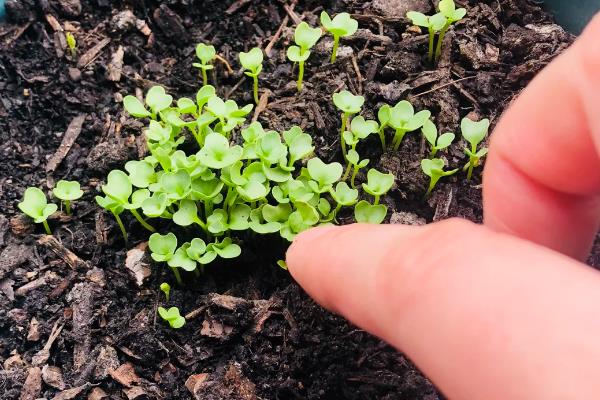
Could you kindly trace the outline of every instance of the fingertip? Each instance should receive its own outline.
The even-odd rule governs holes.
[[[288,249],[286,253],[286,263],[291,274],[296,278],[297,272],[302,266],[306,264],[307,256],[316,250],[317,244],[322,240],[324,236],[336,230],[343,229],[343,227],[332,225],[324,225],[307,230],[297,235]]]

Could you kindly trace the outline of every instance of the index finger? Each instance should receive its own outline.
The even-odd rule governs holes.
[[[484,205],[485,223],[496,230],[521,237],[577,258],[585,258],[600,224],[600,63],[600,48],[596,39],[600,36],[600,15],[598,15],[574,45],[539,74],[501,119],[495,131],[484,175]]]

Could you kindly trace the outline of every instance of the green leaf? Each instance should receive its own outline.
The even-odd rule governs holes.
[[[102,186],[102,191],[114,200],[122,204],[127,204],[132,193],[132,185],[127,174],[120,170],[112,170],[108,175],[106,184]]]
[[[312,28],[305,22],[301,22],[297,27],[295,31],[295,37],[294,35],[295,43],[299,46],[304,50],[307,50],[313,47],[320,38],[322,34],[321,28]]]
[[[216,56],[216,51],[214,46],[203,44],[205,43],[199,43],[196,47],[196,55],[203,65],[209,64]]]
[[[391,117],[391,108],[389,105],[385,104],[378,110],[378,119],[380,123],[381,126],[386,126],[389,124]]]
[[[300,133],[294,136],[294,139],[290,138],[290,141],[286,140],[288,144],[290,161],[291,164],[306,157],[307,157],[313,153],[315,148],[312,144],[312,138],[309,134],[303,133],[300,129]]]
[[[455,22],[462,20],[466,15],[467,14],[467,10],[464,8],[459,8],[458,10],[457,8],[449,19],[450,21]]]
[[[448,18],[452,17],[456,8],[455,5],[454,0],[440,0],[438,7],[439,11],[442,13]]]
[[[226,238],[220,243],[214,243],[210,245],[212,248],[221,258],[230,259],[238,257],[241,253],[241,248],[237,244],[233,244],[231,238]]]
[[[262,223],[262,206],[251,211],[250,216],[249,228],[255,232],[261,234],[268,234],[277,232],[281,229],[281,224],[277,222],[270,222]]]
[[[436,147],[440,150],[444,149],[450,146],[454,140],[455,138],[455,134],[450,132],[447,132],[438,137]]]
[[[162,188],[168,195],[169,199],[176,200],[182,199],[186,197],[190,193],[191,189],[191,178],[187,171],[183,170],[180,170],[176,172],[167,172],[162,174],[160,178],[160,184]]]
[[[166,94],[164,88],[160,86],[153,86],[148,92],[145,99],[146,103],[155,114],[166,109],[170,107],[173,100],[172,96]]]
[[[374,196],[381,196],[387,193],[392,187],[394,183],[394,175],[390,173],[386,174],[380,172],[374,169],[370,169],[367,174],[367,183],[363,183],[363,189],[368,193]]]
[[[437,140],[438,132],[437,128],[433,122],[429,120],[427,120],[423,126],[422,128],[422,132],[427,141],[429,142],[431,146],[436,146]]]
[[[185,98],[180,98],[177,102],[178,111],[182,114],[195,114],[197,110],[197,108],[196,103],[191,99],[187,98],[183,97]]]
[[[71,181],[59,180],[57,184],[53,191],[54,196],[64,201],[73,201],[79,199],[83,196],[83,192],[80,188],[80,183],[75,181]]]
[[[142,206],[142,210],[145,215],[149,217],[156,218],[161,217],[165,213],[168,202],[168,196],[164,193],[155,193],[150,197],[143,201]]]
[[[239,53],[240,62],[245,69],[252,71],[252,73],[257,74],[262,67],[263,59],[263,51],[259,48],[256,47],[247,52],[248,53],[242,52]]]
[[[56,212],[58,208],[56,204],[48,204],[45,194],[39,189],[34,187],[30,187],[25,190],[23,200],[18,204],[18,208],[25,214],[32,218],[35,223],[41,223],[47,220],[48,217]]]
[[[418,129],[422,127],[431,116],[431,112],[427,110],[424,110],[417,113],[410,119],[406,125],[406,129],[410,132],[411,132]]]
[[[429,17],[422,13],[413,11],[409,11],[408,13],[407,11],[406,17],[411,20],[413,24],[418,26],[425,27],[429,28],[430,24],[429,19]]]
[[[352,18],[349,13],[344,12],[337,15],[332,20],[324,10],[321,14],[321,22],[324,28],[328,31],[333,35],[339,37],[344,37],[352,35],[357,31],[358,27],[358,21]]]
[[[359,162],[360,157],[358,153],[354,149],[350,149],[351,150],[348,150],[347,156],[346,158],[349,163],[353,165],[357,165]]]
[[[488,133],[490,123],[489,119],[484,119],[480,121],[473,121],[466,117],[461,121],[461,129],[463,138],[472,145],[473,148],[475,148],[484,140]]]
[[[198,110],[201,111],[204,106],[209,100],[211,98],[216,96],[216,89],[211,85],[206,85],[201,88],[197,93],[196,97],[196,101],[198,106]]]
[[[198,221],[198,211],[196,203],[191,200],[185,199],[180,201],[178,211],[173,214],[173,222],[178,225],[186,227],[192,225]]]
[[[355,114],[359,113],[365,101],[364,96],[355,96],[350,92],[346,90],[340,92],[333,95],[333,101],[337,108],[346,113],[351,114]]]
[[[222,169],[233,164],[242,158],[243,149],[238,145],[230,147],[226,138],[221,134],[213,132],[208,135],[205,139],[205,145],[197,154],[199,160],[207,167],[215,169]]]
[[[366,201],[362,200],[355,207],[355,218],[358,223],[380,224],[384,221],[387,214],[387,207],[383,205],[372,205]]]
[[[345,206],[349,206],[354,205],[357,201],[359,195],[358,190],[350,188],[346,182],[340,182],[336,184],[335,190],[330,191],[331,195],[336,202],[340,205]]]
[[[252,144],[258,142],[262,137],[266,135],[266,133],[259,121],[251,123],[246,129],[242,129],[241,133],[245,143]]]
[[[351,130],[355,137],[362,140],[366,138],[371,134],[377,132],[379,128],[378,123],[375,121],[369,120],[365,120],[365,118],[361,116],[356,116],[358,117],[353,118],[351,124]]]
[[[343,172],[343,168],[341,164],[336,162],[329,164],[325,164],[321,159],[317,158],[311,158],[307,164],[308,172],[311,178],[318,183],[321,188],[331,185],[336,182],[341,178]]]
[[[266,222],[284,222],[288,219],[290,214],[292,213],[292,209],[289,203],[287,204],[279,204],[276,206],[274,206],[267,204],[262,207],[262,216]]]
[[[259,200],[265,198],[269,192],[269,188],[262,184],[254,181],[249,181],[246,185],[242,186],[238,186],[235,188],[241,197],[246,201],[251,202]]]
[[[173,128],[169,125],[163,127],[158,121],[151,120],[148,129],[144,131],[147,138],[152,141],[157,142],[160,144],[166,143],[172,139],[172,132]]]
[[[311,51],[309,50],[303,50],[299,47],[297,46],[290,46],[287,50],[287,56],[290,61],[295,62],[305,62],[310,57]]]
[[[257,148],[256,147],[257,154],[264,163],[271,165],[276,163],[287,155],[287,147],[281,142],[281,138],[278,132],[271,131],[267,133],[259,140]]]
[[[124,205],[124,208],[130,210],[135,210],[141,208],[144,201],[150,198],[150,194],[149,190],[145,189],[140,189],[133,192],[133,193],[131,197],[131,202],[128,204]]]
[[[168,265],[173,268],[179,268],[183,269],[188,272],[191,272],[195,270],[197,266],[195,260],[193,260],[188,256],[187,251],[191,245],[188,243],[184,243],[180,248],[176,250],[172,258],[167,261]]]
[[[111,212],[116,215],[118,215],[122,213],[124,209],[123,204],[114,200],[107,196],[106,197],[96,196],[95,199],[98,205],[103,208]]]
[[[443,13],[437,13],[429,18],[429,22],[434,32],[438,32],[442,30],[446,25],[448,21],[446,17],[445,17]]]
[[[155,233],[150,236],[148,243],[149,248],[151,252],[151,256],[155,261],[160,262],[165,262],[171,259],[176,250],[177,246],[177,238],[173,233],[169,233],[165,235],[162,235],[158,233]]]
[[[222,181],[218,179],[213,179],[205,180],[201,178],[197,178],[192,183],[192,196],[196,199],[204,201],[207,201],[216,197],[221,191],[224,185]]]
[[[129,174],[129,179],[131,183],[135,186],[139,188],[146,188],[152,184],[156,182],[156,176],[155,167],[147,161],[130,161],[125,164],[125,169]]]
[[[123,98],[123,104],[125,109],[130,115],[134,117],[139,118],[150,117],[151,113],[145,109],[144,105],[134,96],[128,95]]]
[[[184,317],[180,316],[178,308],[173,307],[167,310],[162,307],[158,307],[158,312],[162,319],[168,322],[171,328],[178,329],[184,326],[186,321]]]
[[[201,258],[201,256],[205,254],[207,247],[206,243],[202,239],[198,238],[196,238],[191,241],[190,246],[186,251],[189,258],[196,261]]]

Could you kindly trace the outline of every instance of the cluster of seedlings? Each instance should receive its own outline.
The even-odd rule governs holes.
[[[213,46],[201,43],[196,48],[197,63],[192,64],[201,71],[203,85],[194,99],[184,97],[176,100],[160,86],[153,86],[142,100],[128,95],[123,100],[124,108],[131,116],[148,121],[144,134],[150,154],[143,159],[126,162],[123,170],[112,170],[101,189],[105,196],[96,196],[96,202],[113,215],[126,242],[128,235],[120,215],[127,210],[151,235],[148,243],[153,261],[168,264],[179,285],[189,276],[199,275],[205,266],[220,258],[229,259],[238,257],[242,252],[237,239],[242,233],[277,234],[290,242],[298,234],[314,226],[336,223],[345,209],[352,208],[356,222],[379,224],[385,220],[389,209],[380,200],[394,187],[395,175],[370,169],[366,173],[366,182],[357,185],[357,176],[371,162],[358,154],[357,145],[373,134],[378,135],[383,151],[399,149],[406,134],[420,130],[430,147],[429,157],[421,161],[422,171],[430,178],[428,196],[442,177],[456,174],[460,169],[446,171],[445,160],[435,157],[455,140],[456,134],[449,132],[439,134],[428,110],[416,112],[411,103],[405,100],[393,105],[384,105],[377,111],[377,121],[360,116],[365,99],[346,90],[333,94],[333,103],[341,112],[340,143],[345,166],[337,162],[327,163],[314,156],[312,137],[296,125],[283,133],[266,129],[258,122],[247,124],[247,117],[253,109],[252,104],[241,107],[233,100],[224,101],[209,83],[208,71],[214,69],[214,61],[220,58]],[[355,34],[359,24],[346,12],[332,18],[324,11],[321,15],[322,28],[313,28],[303,21],[295,29],[294,44],[286,50],[288,59],[298,64],[297,90],[302,91],[305,63],[311,55],[311,50],[325,31],[333,36],[332,63],[336,61],[340,38]],[[451,25],[464,17],[467,10],[455,8],[453,0],[440,0],[439,13],[430,17],[414,12],[407,13],[414,24],[428,28],[430,36],[429,58],[438,60],[445,33]],[[469,180],[488,150],[479,146],[488,133],[489,120],[475,121],[465,118],[461,124],[462,137],[471,145],[464,150],[469,160],[463,168]],[[46,219],[58,210],[58,205],[48,203],[41,189],[28,188],[18,208],[51,233]],[[246,75],[253,79],[253,100],[259,104],[259,76],[263,68],[263,52],[259,47],[239,54],[239,60]],[[59,181],[53,191],[54,197],[63,200],[66,214],[71,213],[71,202],[84,195],[77,182]],[[159,316],[173,328],[181,328],[186,323],[176,307],[158,308]],[[173,232],[157,233],[153,221],[173,221],[159,226],[182,227],[193,240],[183,243]],[[171,287],[164,282],[160,287],[168,303]],[[68,42],[74,58],[76,45],[72,34]],[[434,55],[435,33],[440,35]],[[286,268],[284,261],[278,261],[281,267]]]

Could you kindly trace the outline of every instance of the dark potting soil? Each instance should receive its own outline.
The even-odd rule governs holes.
[[[174,96],[194,96],[200,80],[192,66],[196,42],[211,42],[233,70],[218,62],[214,77],[220,94],[244,104],[251,102],[251,82],[243,76],[236,55],[255,46],[272,49],[261,78],[261,88],[271,91],[268,105],[257,117],[265,127],[282,131],[296,124],[313,135],[318,155],[327,161],[341,161],[338,139],[339,116],[331,100],[332,93],[345,88],[366,97],[364,116],[373,118],[379,105],[409,99],[417,109],[430,108],[441,131],[455,131],[462,116],[488,117],[495,123],[505,108],[536,73],[573,42],[573,37],[565,32],[532,0],[456,1],[469,9],[468,17],[449,32],[442,58],[436,69],[425,60],[427,38],[403,19],[407,10],[433,11],[433,2],[424,0],[322,1],[105,0],[7,0],[9,23],[0,24],[0,356],[0,399],[73,398],[273,399],[437,399],[443,396],[406,358],[374,337],[320,308],[274,263],[283,256],[286,244],[276,237],[241,236],[244,251],[240,259],[208,267],[202,278],[179,289],[163,266],[152,264],[143,252],[148,235],[131,219],[126,219],[132,239],[126,249],[113,220],[95,205],[94,197],[108,171],[145,154],[140,122],[126,116],[120,103],[124,95],[144,91],[158,83]],[[420,135],[408,134],[400,151],[382,154],[376,136],[359,147],[378,170],[394,172],[397,180],[393,191],[383,200],[390,208],[390,223],[421,224],[457,216],[480,222],[482,218],[480,176],[470,183],[460,174],[445,180],[427,202],[422,199],[428,183],[418,164],[428,151]],[[360,23],[360,30],[341,47],[339,61],[332,66],[327,62],[332,40],[323,38],[308,63],[304,92],[295,93],[294,72],[284,56],[297,19],[316,25],[322,9],[332,12],[350,11]],[[54,240],[20,216],[15,206],[28,185],[47,189],[60,179],[79,180],[86,193],[72,217],[60,215],[53,219]],[[156,306],[165,302],[157,287],[164,281],[173,283],[170,305],[178,306],[189,322],[176,332],[157,320]],[[452,168],[464,165],[463,144],[457,141],[444,155]],[[79,44],[75,60],[67,54],[63,30],[73,31]],[[590,262],[596,265],[600,252],[596,249]]]

